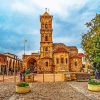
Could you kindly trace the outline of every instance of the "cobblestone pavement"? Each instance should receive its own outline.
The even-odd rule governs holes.
[[[92,100],[100,100],[100,92],[93,92],[88,90],[87,87],[87,82],[68,82],[67,84],[74,88],[75,90],[83,94]]]
[[[30,84],[31,90],[31,92],[29,93],[23,94],[19,94],[15,93],[15,84],[13,83],[0,83],[0,100],[92,100],[90,99],[89,99],[84,95],[82,93],[78,92],[69,85],[69,83],[65,82],[48,83],[43,83],[35,82],[36,83],[32,83]]]

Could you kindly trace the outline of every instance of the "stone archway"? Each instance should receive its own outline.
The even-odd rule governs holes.
[[[32,59],[29,59],[27,63],[27,67],[30,68],[31,72],[37,73],[37,62],[34,58],[30,58]]]

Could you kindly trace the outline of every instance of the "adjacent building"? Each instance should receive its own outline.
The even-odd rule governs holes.
[[[8,53],[4,53],[6,54],[0,54],[0,74],[4,74],[2,73],[9,75],[9,74],[13,74],[14,70],[16,72],[20,69],[22,68],[22,60],[21,60],[14,54]]]

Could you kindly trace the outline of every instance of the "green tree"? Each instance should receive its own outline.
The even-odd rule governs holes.
[[[88,32],[82,35],[82,39],[81,44],[84,51],[88,54],[88,58],[91,63],[93,63],[95,70],[96,70],[100,71],[100,14],[96,14],[95,18],[93,18],[90,22],[86,23],[86,26],[90,29],[87,31]]]

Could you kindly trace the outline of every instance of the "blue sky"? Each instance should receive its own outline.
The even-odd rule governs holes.
[[[53,42],[58,42],[56,43],[62,42],[69,46],[77,46],[77,47],[79,50],[79,52],[83,52],[81,48],[80,41],[81,43],[81,36],[83,32],[84,34],[87,30],[86,26],[84,24],[92,19],[96,14],[96,13],[100,13],[100,0],[0,0],[0,51],[1,53],[5,52],[9,52],[14,53],[20,56],[23,54],[24,42],[23,44],[24,39],[27,39],[28,41],[26,45],[26,53],[29,54],[29,53],[39,51],[40,45],[40,21],[39,17],[45,12],[45,8],[48,8],[51,15],[53,15]]]

